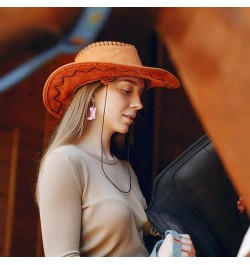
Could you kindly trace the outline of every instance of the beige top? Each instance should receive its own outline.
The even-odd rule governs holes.
[[[84,152],[73,145],[68,145],[57,148],[47,156],[40,174],[38,186],[39,198],[39,206],[43,241],[45,256],[140,256],[148,256],[149,254],[144,245],[143,240],[143,229],[146,227],[147,217],[144,211],[146,205],[146,201],[142,194],[135,174],[128,162],[119,160],[115,156],[112,161],[103,159],[103,167],[108,177],[122,190],[128,190],[129,186],[129,180],[128,165],[132,179],[132,186],[131,191],[126,195],[114,187],[106,177],[102,171],[100,158],[88,152]]]

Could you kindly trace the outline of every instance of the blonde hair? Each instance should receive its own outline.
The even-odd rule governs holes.
[[[91,103],[91,100],[95,91],[104,85],[99,81],[88,84],[84,85],[78,89],[74,94],[71,102],[61,121],[56,129],[52,135],[48,146],[45,150],[42,158],[39,165],[38,174],[38,179],[36,187],[36,200],[38,200],[38,189],[39,173],[42,167],[46,157],[49,153],[58,147],[63,145],[76,143],[82,135],[87,125],[87,117],[89,113],[89,107]]]

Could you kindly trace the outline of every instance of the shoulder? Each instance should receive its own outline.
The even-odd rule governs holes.
[[[86,160],[81,151],[73,145],[64,145],[59,147],[58,147],[53,150],[47,154],[46,160],[55,160],[59,163],[64,161],[67,163],[65,164],[70,164],[75,168],[81,167],[85,165],[84,164],[83,162]]]
[[[72,145],[64,145],[56,148],[47,154],[44,160],[42,168],[39,175],[43,175],[44,178],[54,178],[52,179],[61,178],[74,179],[74,181],[77,181],[78,186],[84,187],[84,179],[86,175],[85,165],[84,161],[81,157],[78,150]]]
[[[75,158],[79,157],[79,151],[75,146],[70,144],[71,145],[64,145],[56,148],[50,152],[49,151],[48,156],[58,155],[62,157]]]

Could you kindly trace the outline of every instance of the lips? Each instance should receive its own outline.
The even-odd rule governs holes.
[[[132,122],[133,122],[136,116],[136,114],[123,114],[123,116],[127,118]]]

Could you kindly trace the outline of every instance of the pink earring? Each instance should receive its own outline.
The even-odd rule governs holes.
[[[93,102],[91,107],[90,108],[90,116],[86,119],[89,120],[95,120],[96,118],[96,110],[95,103]]]

